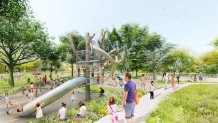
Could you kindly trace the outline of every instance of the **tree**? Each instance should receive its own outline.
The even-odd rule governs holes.
[[[13,22],[19,21],[23,16],[25,16],[31,12],[29,9],[28,3],[27,0],[1,0],[0,3],[0,23],[4,22],[2,21],[9,20],[10,22],[14,21]]]
[[[74,31],[71,32],[66,34],[67,35],[60,36],[60,38],[61,44],[60,44],[58,49],[60,50],[61,54],[61,59],[62,61],[66,61],[67,63],[71,64],[72,68],[70,69],[72,69],[71,76],[73,77],[74,74],[73,69],[73,64],[77,63],[76,62],[76,52],[80,50],[85,50],[85,44],[84,37],[79,34],[78,32]],[[73,51],[73,49],[71,47],[72,44],[70,44],[69,39],[69,38],[71,38],[73,42],[72,42],[74,46],[76,51]]]
[[[173,72],[179,71],[177,72],[182,72],[186,71],[187,73],[192,72],[194,71],[195,63],[196,63],[196,59],[184,51],[174,50],[176,51],[174,51],[163,61],[163,65],[162,65],[167,71],[167,69]]]
[[[23,64],[34,61],[37,59],[36,55],[38,51],[33,49],[37,49],[34,47],[40,47],[43,43],[47,41],[48,37],[47,38],[47,33],[45,33],[43,26],[32,18],[28,17],[23,17],[22,20],[13,23],[7,20],[4,21],[1,27],[0,34],[0,53],[3,57],[0,58],[1,62],[7,66],[9,73],[9,85],[13,87],[14,85],[13,71],[15,66]]]
[[[203,72],[210,74],[217,74],[218,72],[218,50],[214,50],[209,52],[208,52],[201,57],[201,64],[202,62],[201,67],[205,68],[202,70],[204,70]]]
[[[52,46],[51,44],[50,52],[48,52],[46,53],[47,57],[47,59],[42,60],[43,64],[42,62],[44,70],[48,69],[50,72],[50,77],[52,77],[52,74],[54,70],[58,70],[61,66],[61,62],[60,57],[61,53],[59,49],[58,51],[58,47],[54,44]]]
[[[152,70],[153,76],[153,80],[157,79],[156,78],[156,71],[159,66],[163,63],[164,59],[166,59],[167,58],[174,47],[174,45],[165,42],[165,38],[164,40],[159,34],[155,33],[150,33],[144,42],[145,57],[146,65],[148,68],[148,69]]]
[[[131,71],[130,70],[130,66],[132,65],[132,61],[130,55],[131,57],[131,50],[133,50],[133,46],[141,45],[146,38],[148,33],[148,29],[146,26],[142,27],[136,24],[126,24],[122,25],[119,31],[121,37],[122,43],[119,43],[122,45],[121,50],[122,48],[123,64],[127,72]],[[135,52],[141,51],[137,49]]]
[[[140,48],[140,44],[141,46],[146,37],[148,32],[148,28],[146,26],[142,27],[141,27],[137,24],[123,24],[119,30],[118,30],[115,28],[113,28],[111,32],[108,33],[108,35],[106,43],[106,51],[108,48],[108,51],[113,50],[111,49],[116,48],[117,51],[114,53],[118,53],[116,54],[116,58],[117,60],[120,56],[122,60],[121,64],[124,66],[125,71],[128,72],[132,69],[137,71],[140,65],[136,65],[135,67],[130,67],[132,66],[132,62],[136,63],[140,63],[139,60],[141,61],[141,59],[133,59],[134,55],[139,55],[141,51],[142,50],[136,48]],[[122,67],[118,67],[121,69],[122,69]]]

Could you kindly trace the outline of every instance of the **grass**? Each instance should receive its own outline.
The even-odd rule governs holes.
[[[166,98],[166,99],[162,101],[156,110],[152,113],[150,117],[147,121],[147,123],[178,123],[176,122],[183,123],[217,123],[218,119],[218,85],[216,84],[210,84],[208,85],[192,85],[184,88],[167,97]],[[212,115],[203,115],[204,109],[208,110],[213,110],[214,114],[212,118],[208,117]]]
[[[22,84],[24,84],[24,85],[27,89],[28,84],[27,83],[27,79],[30,78],[30,81],[35,83],[38,81],[36,80],[34,75],[32,75],[32,72],[26,72],[28,73],[24,73],[20,79],[18,79],[17,80],[16,75],[14,72],[15,79],[14,77],[14,82],[15,86],[14,87],[10,87],[8,84],[7,80],[3,80],[8,78],[8,73],[0,74],[0,98],[2,96],[4,96],[4,93],[7,92],[10,94],[14,94],[13,93],[18,91],[20,90],[19,86]],[[45,76],[46,75],[49,80],[49,77],[50,73],[48,72],[41,72],[41,75],[36,76],[39,78],[41,77],[41,78]],[[70,76],[70,73],[68,72],[63,72],[63,76],[62,74],[61,76],[59,72],[59,77]],[[57,77],[55,73],[53,73],[53,77],[55,78]],[[5,79],[1,79],[2,77]]]
[[[73,108],[68,109],[67,117],[68,119],[66,122],[69,123],[92,123],[107,115],[108,114],[107,109],[107,105],[109,97],[113,96],[115,99],[117,104],[121,109],[122,105],[123,90],[114,88],[104,87],[105,92],[106,92],[105,96],[100,97],[96,99],[94,99],[86,103],[87,111],[87,116],[83,119],[79,121],[73,121],[73,119],[70,119],[70,118],[74,116],[79,112],[79,107]],[[48,123],[59,122],[58,119],[57,115],[51,115],[51,116],[40,119],[35,119],[27,122],[30,123]],[[92,85],[91,88],[91,92],[94,93],[99,93],[99,87],[95,85]],[[145,92],[143,91],[139,91],[140,94],[139,95],[141,96],[145,94]],[[80,88],[83,89],[84,91],[84,88]]]

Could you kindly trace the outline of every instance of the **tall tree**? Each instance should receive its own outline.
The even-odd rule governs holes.
[[[162,38],[159,34],[155,33],[150,33],[144,42],[146,65],[146,66],[152,70],[153,76],[153,80],[156,80],[156,71],[158,67],[162,64],[165,58],[169,55],[171,51],[174,46],[172,44],[166,43],[164,38]]]
[[[38,51],[32,50],[37,48],[33,48],[35,47],[40,47],[43,43],[47,41],[48,37],[47,38],[47,33],[45,33],[43,26],[38,22],[33,19],[28,17],[24,17],[20,21],[13,23],[9,21],[4,21],[4,23],[1,27],[0,34],[0,53],[3,57],[0,58],[2,63],[6,65],[8,69],[9,73],[9,83],[13,88],[14,84],[13,72],[15,66],[30,62],[36,60],[36,55]]]
[[[126,71],[129,72],[131,69],[130,65],[131,66],[132,65],[131,52],[137,53],[141,51],[140,50],[135,48],[143,43],[143,39],[144,41],[147,35],[148,31],[147,26],[141,27],[137,24],[125,24],[121,26],[121,28],[117,31],[114,27],[111,33],[110,31],[108,38],[110,41],[110,47],[108,48],[117,48],[120,53],[120,55],[122,58],[122,63]],[[133,70],[134,69],[135,67],[132,68]],[[134,60],[136,60],[135,58]]]

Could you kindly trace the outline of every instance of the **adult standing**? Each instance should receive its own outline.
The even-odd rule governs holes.
[[[165,91],[167,89],[167,85],[169,78],[168,73],[164,72],[163,75],[162,80],[164,81],[165,87]]]
[[[199,77],[200,83],[203,79],[203,75],[201,71],[199,74]]]
[[[100,82],[100,75],[98,73],[96,77],[97,84],[101,83]]]
[[[180,81],[180,72],[178,72],[176,76],[177,80],[178,85]]]
[[[125,110],[125,117],[127,121],[127,123],[134,123],[134,118],[135,102],[135,97],[136,89],[136,85],[131,79],[131,75],[130,73],[126,73],[125,78],[126,84],[124,86],[124,91],[123,106]]]
[[[145,78],[143,73],[142,76],[140,80],[141,80],[141,86],[144,91],[145,89]]]
[[[42,81],[45,83],[43,84],[47,84],[47,76],[45,75],[42,79]]]

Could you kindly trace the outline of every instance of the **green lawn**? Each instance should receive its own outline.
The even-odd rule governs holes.
[[[203,85],[192,85],[184,88],[167,97],[166,98],[166,99],[162,101],[156,110],[152,113],[150,117],[147,121],[149,123],[178,123],[176,122],[183,123],[217,123],[218,121],[218,84],[211,84],[205,85],[201,84]]]

